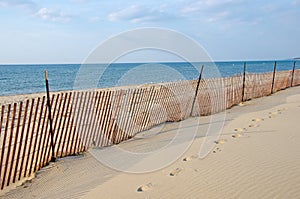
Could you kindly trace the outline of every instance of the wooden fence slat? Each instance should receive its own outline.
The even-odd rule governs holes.
[[[136,102],[138,98],[138,93],[136,89],[135,88],[130,90],[132,91],[130,93],[129,91],[128,98],[129,104],[127,105],[128,107],[126,111],[126,113],[127,117],[131,117],[128,119],[129,118],[124,118],[124,127],[123,132],[124,130],[123,136],[120,138],[123,140],[132,138],[131,137],[130,131],[133,120],[133,116],[134,112],[133,112],[135,105],[136,107]]]
[[[122,118],[122,114],[123,110],[122,109],[122,103],[124,99],[124,97],[123,96],[125,91],[124,90],[120,90],[118,93],[117,102],[115,104],[114,113],[115,111],[113,118],[113,127],[111,131],[112,137],[111,139],[113,144],[115,144],[119,143],[118,140],[118,139],[120,132],[120,118]]]
[[[70,140],[74,137],[74,133],[72,133],[74,121],[74,116],[75,112],[73,111],[76,111],[76,107],[78,98],[77,96],[78,92],[74,92],[73,98],[72,99],[71,106],[69,114],[70,114],[69,117],[68,123],[70,123],[69,127],[69,131],[66,133],[68,134],[66,149],[66,155],[72,155],[72,149],[68,147],[70,146],[71,147],[70,141],[71,142],[73,142],[73,139],[72,141]]]
[[[33,138],[35,131],[36,118],[37,116],[38,110],[40,99],[41,98],[37,98],[37,102],[35,111],[34,115],[33,124],[31,132],[30,142],[29,143],[28,154],[27,159],[25,165],[25,170],[24,177],[26,177],[27,171],[27,169],[29,165],[29,168],[30,168],[29,162],[30,158],[30,152],[32,148],[32,144]],[[28,174],[29,176],[30,174],[30,170],[29,170],[28,170],[29,171]],[[31,152],[34,153],[34,152],[35,151]]]
[[[94,101],[91,103],[93,103],[92,108],[93,114],[92,112],[91,118],[91,122],[89,126],[89,132],[91,132],[90,134],[87,142],[91,144],[92,142],[92,145],[95,145],[95,141],[94,139],[96,132],[95,133],[95,128],[97,117],[96,117],[99,110],[98,111],[99,103],[99,92],[97,91],[95,91],[96,95],[94,97]]]
[[[77,152],[81,152],[82,148],[81,147],[83,143],[82,143],[83,141],[82,136],[83,138],[82,131],[83,131],[82,128],[82,123],[84,126],[83,119],[85,118],[85,114],[86,108],[85,109],[86,104],[86,100],[87,96],[86,98],[88,92],[84,92],[82,96],[83,98],[83,102],[82,106],[83,105],[82,109],[83,111],[81,112],[79,121],[78,126],[78,142],[76,146],[76,150]]]
[[[115,119],[115,123],[116,127],[115,128],[114,143],[117,144],[120,142],[120,137],[122,133],[122,128],[123,117],[125,113],[124,106],[125,102],[126,104],[127,94],[128,90],[122,90],[120,96],[119,108],[118,113]]]
[[[136,127],[135,131],[133,135],[134,136],[139,132],[140,132],[142,126],[141,125],[141,118],[143,107],[145,101],[146,91],[147,89],[146,88],[142,88],[141,91],[140,101],[139,101],[137,109],[136,108],[136,113],[135,122],[134,122]]]
[[[108,146],[109,144],[109,133],[107,131],[108,122],[110,118],[111,114],[110,115],[111,107],[111,100],[113,99],[111,99],[113,95],[112,96],[112,91],[108,91],[107,96],[107,103],[105,108],[106,110],[105,109],[105,114],[103,120],[103,127],[102,125],[103,133],[103,146]]]
[[[129,89],[123,91],[122,99],[121,102],[120,107],[121,111],[117,119],[117,132],[116,143],[120,143],[121,142],[125,132],[123,131],[127,130],[124,128],[125,121],[127,120],[128,112],[129,105],[128,103],[130,98],[130,94],[132,90],[132,89],[129,88]]]
[[[10,182],[10,179],[12,175],[13,169],[14,165],[16,167],[18,160],[17,158],[15,161],[15,156],[17,145],[19,134],[20,125],[22,113],[22,106],[23,102],[21,101],[19,106],[19,110],[17,124],[17,128],[15,134],[15,138],[13,147],[12,156],[12,161],[11,166],[9,172],[8,178],[8,182]],[[16,170],[15,173],[13,175],[14,177],[16,174]],[[20,140],[20,144],[22,141],[23,140]],[[7,185],[8,187],[8,184]]]
[[[29,105],[29,100],[26,100],[25,110],[23,118],[22,127],[21,131],[20,142],[17,154],[15,170],[13,178],[13,183],[15,183],[17,173],[18,169],[19,160],[21,152],[22,145],[23,143],[23,139],[25,127],[26,120],[28,107]],[[19,169],[20,174],[22,170],[21,167],[22,169],[22,164],[19,166],[21,166],[20,171]]]
[[[5,182],[5,178],[3,177],[2,176],[2,171],[4,158],[5,152],[6,139],[7,137],[8,129],[10,118],[11,103],[10,105],[9,103],[8,107],[6,121],[4,132],[3,141],[2,139],[3,143],[2,146],[2,150],[0,162],[1,168],[0,166],[0,171],[1,187],[2,187],[3,187]],[[2,188],[0,188],[2,189],[4,188]]]
[[[26,150],[27,152],[27,147],[28,139],[30,131],[31,122],[32,118],[34,105],[35,99],[32,99],[31,101],[31,105],[29,115],[28,123],[26,131],[24,147],[23,146],[23,151],[22,155],[23,154],[20,167],[21,166],[18,180],[22,179],[21,178],[23,167],[24,169],[24,177],[26,177],[26,165],[24,165]],[[28,156],[29,156],[30,149],[28,149],[27,157]]]
[[[43,96],[42,105],[40,116],[42,119],[41,128],[40,125],[38,125],[40,130],[40,138],[38,142],[36,161],[35,160],[34,171],[32,172],[36,172],[37,168],[38,170],[38,164],[39,166],[41,162],[40,154],[43,140],[42,138],[46,136],[44,131],[46,120],[47,110],[46,106],[47,106],[45,98],[45,96]],[[44,112],[43,111],[43,107],[45,107]],[[48,124],[47,122],[46,126]]]
[[[136,99],[134,103],[134,106],[132,110],[132,114],[131,125],[129,131],[129,136],[132,137],[133,137],[135,133],[137,128],[137,123],[136,125],[138,113],[141,101],[142,101],[143,91],[143,89],[141,88],[137,88]]]
[[[127,111],[126,109],[125,109],[127,117],[131,117],[132,113],[132,108],[133,108],[135,104],[134,104],[136,96],[136,91],[135,89],[131,89],[129,93],[128,92],[128,96],[129,102]],[[132,119],[130,118],[124,118],[125,122],[124,120],[123,134],[121,138],[122,140],[126,139],[130,137],[129,134],[129,129],[131,122]]]
[[[158,111],[155,109],[156,103],[157,105],[160,101],[161,91],[160,93],[161,88],[161,84],[159,87],[155,89],[155,95],[154,99],[152,103],[152,108],[151,106],[152,113],[151,111],[152,116],[151,127],[155,126],[157,122],[158,114],[160,114],[156,112]]]
[[[1,189],[3,189],[5,185],[6,175],[8,171],[8,166],[10,158],[11,144],[12,144],[14,129],[15,117],[17,104],[15,103],[14,102],[13,108],[13,112],[11,124],[9,140],[7,152],[6,158],[5,169],[3,175],[3,179],[1,187]],[[6,185],[7,186],[9,186],[9,180],[7,180]],[[12,159],[11,163],[13,161]]]
[[[111,143],[116,144],[117,129],[117,125],[116,116],[117,118],[120,110],[120,104],[122,92],[122,90],[118,90],[116,93],[116,97],[113,104],[112,111],[112,120],[111,125],[109,130],[110,134],[110,137]]]
[[[157,105],[162,106],[163,101],[164,101],[163,99],[165,94],[163,90],[165,88],[163,87],[165,86],[161,85],[158,91],[159,91],[157,100],[156,104],[159,104]],[[165,114],[164,110],[160,110],[159,112],[156,108],[156,115],[154,119],[155,119],[154,121],[154,125],[155,125],[159,124],[162,116],[164,116],[161,114]]]
[[[91,97],[91,92],[88,92],[86,98],[87,96],[87,102],[86,102],[84,115],[82,129],[81,128],[82,133],[81,136],[82,134],[81,138],[82,140],[80,148],[81,151],[85,151],[86,147],[86,137],[88,133],[87,130],[87,124],[90,113],[90,107],[91,103],[90,105]]]
[[[151,94],[150,92],[151,98],[151,99],[148,104],[147,115],[147,119],[145,121],[145,130],[149,129],[151,126],[151,111],[154,103],[153,103],[155,100],[156,95],[156,91],[154,86],[152,86],[151,89]]]
[[[114,91],[112,96],[111,101],[109,108],[109,120],[107,121],[108,125],[107,126],[106,131],[108,135],[107,138],[108,136],[108,143],[109,141],[108,145],[110,145],[114,144],[112,138],[112,134],[113,134],[111,130],[114,123],[114,109],[115,103],[117,96],[117,91]]]
[[[46,120],[46,126],[44,134],[44,138],[42,146],[43,146],[40,157],[40,166],[38,167],[41,167],[47,164],[48,163],[47,154],[48,148],[50,152],[52,146],[50,145],[49,145],[51,134],[50,136],[50,132],[48,132],[48,127],[50,128],[49,122],[49,117],[47,117]],[[51,112],[52,114],[51,119],[52,117],[54,122],[54,118],[56,111],[57,105],[59,97],[59,95],[57,95],[56,98],[54,108]],[[55,99],[55,95],[52,95],[51,100],[51,107],[53,107],[54,99]],[[46,115],[45,116],[46,118]]]
[[[40,127],[43,111],[45,99],[43,96],[42,101],[39,109],[39,105],[37,103],[37,110],[40,110],[40,114],[38,120],[38,124],[36,130],[36,134],[33,147],[33,151],[30,165],[29,170],[29,176],[32,172],[32,167],[34,164],[35,155],[37,154],[36,147],[38,143],[37,142],[39,137],[39,133]],[[37,99],[40,100],[40,98]],[[36,121],[35,119],[34,121]],[[35,130],[34,128],[33,130]]]
[[[57,95],[57,99],[56,103],[58,103],[58,106],[57,113],[55,112],[50,112],[54,115],[52,115],[53,125],[54,123],[53,130],[53,144],[54,150],[55,152],[56,145],[56,141],[59,134],[60,125],[61,123],[62,117],[59,117],[63,111],[61,107],[61,106],[63,102],[64,94],[62,93]],[[44,161],[47,162],[48,162],[48,160],[51,155],[50,155],[52,147],[51,145],[46,151],[45,156],[43,157],[45,157]],[[51,137],[49,134],[47,142],[48,144],[51,138]],[[55,156],[56,158],[56,153]],[[49,123],[49,120],[48,121]]]
[[[147,119],[149,114],[148,113],[148,109],[151,99],[150,101],[151,97],[151,93],[152,87],[149,88],[151,89],[147,88],[146,91],[146,96],[143,109],[142,115],[143,115],[140,126],[141,126],[140,131],[140,132],[144,130],[145,128],[145,122]]]
[[[72,135],[73,133],[72,139],[72,143],[71,141],[70,148],[71,154],[73,154],[77,153],[76,148],[79,137],[78,138],[78,133],[77,129],[78,130],[77,126],[79,118],[79,111],[81,107],[82,103],[82,94],[83,93],[79,92],[77,94],[76,104],[77,104],[79,103],[79,105],[77,109],[77,105],[75,106],[74,111],[75,111],[73,115],[74,115],[74,119],[73,119],[75,123],[74,126]]]
[[[64,118],[63,123],[63,124],[60,136],[58,143],[57,152],[57,156],[59,156],[59,150],[61,145],[62,145],[60,157],[64,157],[63,156],[65,141],[67,133],[66,134],[68,127],[67,129],[68,123],[66,127],[67,116],[69,119],[70,117],[68,117],[68,111],[69,111],[71,96],[72,98],[72,93],[69,93],[68,97],[66,97],[65,101],[67,101],[67,106],[65,110],[65,113],[63,113]]]
[[[142,89],[142,94],[140,98],[140,100],[138,104],[138,107],[136,113],[136,117],[134,118],[136,118],[135,122],[136,126],[137,127],[135,132],[134,135],[139,132],[141,131],[142,127],[142,119],[144,106],[146,99],[145,99],[147,95],[147,89],[145,88]]]
[[[101,121],[103,114],[104,113],[103,108],[105,105],[105,99],[106,99],[105,97],[106,93],[105,91],[101,91],[99,97],[98,107],[99,111],[96,117],[96,122],[95,131],[96,133],[94,138],[95,142],[95,146],[99,147],[101,142],[102,134],[101,128],[100,128],[102,123]]]
[[[127,129],[127,135],[128,137],[132,137],[132,128],[133,128],[135,124],[134,123],[135,110],[139,99],[139,94],[140,90],[137,88],[135,88],[133,92],[132,105],[130,109],[130,115],[129,113],[130,119],[128,121],[128,125],[126,129]]]
[[[104,122],[103,122],[105,117],[106,111],[106,109],[105,109],[108,99],[107,94],[108,96],[108,92],[107,91],[103,91],[102,96],[101,102],[100,111],[98,118],[97,117],[98,123],[97,130],[98,134],[96,138],[96,146],[98,147],[102,146],[102,145],[105,141],[105,135],[103,129]]]
[[[89,134],[91,134],[94,132],[90,132],[91,122],[91,118],[94,112],[94,106],[95,92],[92,92],[90,93],[88,99],[89,97],[87,112],[86,121],[85,130],[83,130],[87,133],[85,133],[84,140],[83,140],[85,148],[83,149],[85,150],[90,146],[89,139],[88,141]]]
[[[76,122],[75,124],[74,131],[76,134],[74,149],[74,150],[73,154],[78,153],[80,151],[78,146],[79,146],[81,141],[80,134],[80,125],[82,120],[82,116],[83,114],[81,113],[82,105],[84,106],[85,102],[85,94],[87,93],[83,92],[82,92],[80,96],[80,102],[78,110],[76,116]]]
[[[123,119],[125,112],[125,108],[124,106],[127,101],[127,94],[128,90],[122,90],[120,94],[120,96],[118,108],[118,113],[115,119],[115,128],[114,143],[116,144],[120,143],[120,137],[122,133],[122,128]]]
[[[3,121],[5,107],[3,104],[1,107],[1,111],[0,124],[0,136],[2,135],[2,131],[3,123],[2,125]]]
[[[100,119],[101,119],[100,116],[102,109],[101,111],[101,107],[103,100],[103,93],[101,90],[100,92],[96,92],[98,93],[97,98],[98,98],[96,102],[96,112],[94,118],[94,122],[93,126],[92,131],[96,133],[93,134],[93,137],[91,138],[94,145],[95,146],[97,146],[97,138],[100,133],[101,135],[101,133],[98,128],[99,127]]]
[[[64,117],[65,113],[65,108],[68,97],[68,93],[64,93],[63,97],[60,99],[64,100],[60,103],[62,103],[62,108],[60,109],[62,109],[60,113],[60,117],[59,124],[58,128],[53,131],[56,133],[56,136],[54,140],[55,140],[54,143],[55,149],[56,147],[55,154],[56,154],[55,157],[59,156],[58,155],[59,148],[61,143],[60,144],[64,128],[64,125],[66,117]]]
[[[99,103],[98,105],[99,99],[99,93],[98,91],[94,91],[94,95],[92,103],[92,112],[90,120],[89,130],[90,134],[87,141],[89,147],[95,145],[95,141],[94,139],[96,132],[95,133],[95,128],[97,117],[96,117],[99,110],[98,111]]]
[[[109,144],[109,133],[107,131],[107,127],[109,124],[108,122],[110,117],[111,105],[112,95],[113,97],[112,91],[108,91],[108,92],[106,96],[106,103],[104,107],[104,115],[102,124],[101,129],[103,133],[102,134],[102,141],[101,145],[104,146],[108,146]]]

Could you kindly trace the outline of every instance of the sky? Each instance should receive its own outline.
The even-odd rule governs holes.
[[[140,0],[104,0],[98,1],[92,0],[0,0],[0,64],[23,63],[82,63],[91,51],[109,38],[122,32],[137,28],[150,27],[167,28],[181,33],[198,42],[207,52],[213,60],[275,60],[300,57],[300,0],[162,0],[158,1]],[[162,55],[162,61],[171,59]]]

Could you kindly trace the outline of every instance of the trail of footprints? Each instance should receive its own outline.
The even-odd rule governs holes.
[[[235,132],[230,136],[234,139],[240,138],[243,137],[250,137],[247,135],[245,135],[245,132],[247,132],[247,128],[235,128],[233,131]],[[266,120],[263,118],[253,118],[248,126],[249,128],[253,128],[260,127],[260,122],[262,122]],[[216,146],[212,153],[217,153],[223,151],[220,149],[220,145],[221,145],[229,141],[226,139],[220,139],[216,141],[215,142]],[[153,184],[151,183],[149,183],[138,187],[137,192],[144,192],[153,189]],[[268,117],[269,118],[271,119],[276,117],[277,115],[282,114],[283,111],[287,110],[287,108],[281,108],[276,111],[272,112],[269,112]],[[183,169],[178,167],[170,171],[169,176],[171,177],[175,177],[179,175],[183,170]],[[182,161],[187,162],[198,158],[198,156],[196,155],[190,155],[192,156],[188,156],[182,159]],[[195,172],[198,170],[194,170]]]

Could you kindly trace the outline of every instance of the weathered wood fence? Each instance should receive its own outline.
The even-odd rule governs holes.
[[[180,121],[191,116],[202,116],[216,113],[240,103],[244,100],[248,100],[269,95],[273,92],[293,86],[300,85],[300,70],[276,72],[272,92],[273,73],[255,74],[248,74],[241,76],[211,79],[202,79],[199,86],[195,109],[191,110],[198,80],[139,86],[124,88],[101,89],[93,91],[79,91],[63,92],[51,95],[51,108],[53,124],[55,157],[63,157],[85,151],[92,146],[97,146],[101,147],[119,143],[132,137],[137,133],[148,129],[156,125],[169,121]],[[9,104],[1,105],[0,116],[0,183],[2,189],[29,176],[50,162],[52,149],[49,131],[49,119],[47,115],[47,101],[45,96]],[[226,100],[223,101],[221,95],[225,95]]]

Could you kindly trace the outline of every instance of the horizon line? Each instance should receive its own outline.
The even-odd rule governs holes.
[[[299,58],[295,58],[277,59],[258,59],[240,60],[228,60],[202,61],[187,62],[181,61],[141,61],[123,62],[119,62],[107,63],[103,62],[95,63],[82,63],[70,62],[44,63],[0,63],[0,65],[43,65],[60,65],[58,64],[67,65],[73,65],[92,64],[138,64],[157,63],[198,63],[217,62],[246,62],[265,61],[269,61],[267,62],[274,61],[293,61],[300,60],[300,56]]]

